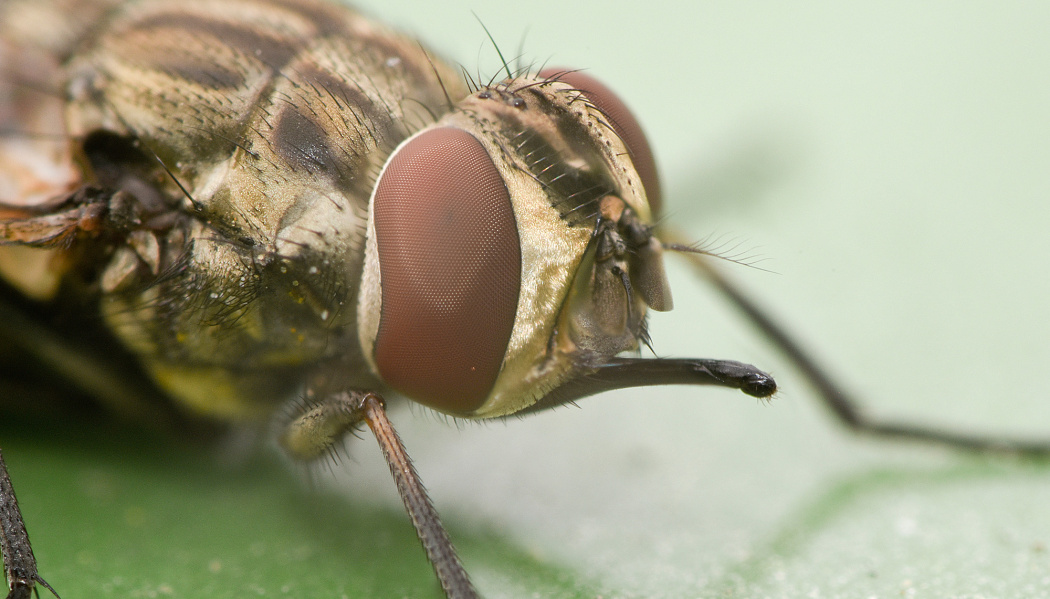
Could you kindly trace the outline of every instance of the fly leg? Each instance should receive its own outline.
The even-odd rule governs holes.
[[[384,403],[381,397],[373,393],[354,391],[335,394],[307,408],[287,423],[279,438],[282,446],[294,458],[305,461],[318,458],[329,452],[334,444],[363,423],[367,424],[375,436],[386,459],[404,504],[429,560],[448,599],[472,599],[478,596],[405,449],[399,437],[386,416]]]
[[[4,569],[9,588],[7,599],[28,599],[33,591],[35,584],[39,583],[58,597],[57,593],[39,576],[35,559],[6,465],[0,453],[0,552],[2,552]]]
[[[767,313],[715,268],[708,256],[690,252],[687,246],[672,243],[664,246],[670,250],[682,250],[685,257],[702,277],[710,281],[739,309],[745,314],[758,329],[804,376],[816,389],[825,406],[846,426],[853,431],[878,437],[926,442],[968,451],[1009,453],[1030,456],[1050,456],[1050,441],[1029,439],[1010,439],[984,434],[974,434],[942,429],[935,427],[883,420],[872,416],[782,327]]]

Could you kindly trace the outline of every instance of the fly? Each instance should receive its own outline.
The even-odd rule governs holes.
[[[341,5],[314,0],[227,0],[205,3],[141,0],[124,3],[80,0],[76,11],[55,10],[62,27],[45,36],[23,20],[29,0],[0,4],[0,42],[9,63],[0,82],[0,125],[63,136],[59,148],[42,133],[28,151],[17,139],[0,145],[0,187],[7,195],[0,217],[7,336],[23,355],[60,373],[113,411],[152,425],[276,427],[278,442],[292,458],[306,463],[326,457],[355,429],[368,427],[379,443],[420,540],[447,597],[478,595],[385,412],[386,398],[405,398],[454,417],[484,419],[543,410],[611,389],[665,384],[722,385],[765,400],[777,391],[772,377],[753,366],[729,360],[639,358],[640,347],[648,345],[647,312],[671,310],[673,302],[662,259],[667,252],[683,253],[811,379],[835,414],[858,432],[933,441],[968,449],[1047,453],[1047,444],[1019,442],[866,419],[852,400],[782,330],[713,266],[711,257],[656,226],[664,195],[653,155],[639,122],[615,93],[591,75],[572,68],[505,68],[507,78],[481,81],[466,77],[415,42]],[[12,597],[24,597],[39,582],[25,533],[5,526],[4,558]],[[6,520],[20,524],[16,502],[4,476],[0,502]],[[57,331],[48,324],[71,318],[85,330]],[[89,346],[111,348],[99,355],[69,350]]]

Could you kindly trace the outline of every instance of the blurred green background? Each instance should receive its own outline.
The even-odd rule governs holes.
[[[821,356],[873,412],[979,430],[1050,437],[1050,392],[1041,384],[1050,355],[1047,207],[1050,181],[1050,5],[1031,3],[794,2],[510,2],[377,0],[362,4],[370,14],[416,33],[439,52],[484,75],[496,70],[496,58],[472,10],[511,57],[524,39],[524,60],[586,68],[621,93],[649,132],[665,182],[667,216],[699,239],[710,237],[761,261],[764,271],[733,265],[728,270]],[[793,370],[708,287],[671,259],[676,311],[652,318],[653,344],[661,355],[733,358],[754,363],[776,374],[782,391],[770,406],[728,391],[679,388],[640,389],[589,399],[576,408],[483,425],[451,423],[420,409],[394,413],[396,423],[478,584],[487,597],[1049,597],[1050,586],[1050,466],[858,439],[835,425]],[[2,440],[46,577],[66,597],[438,597],[373,441],[365,437],[312,494],[293,470],[265,463],[227,470],[211,455],[162,449],[115,433],[32,431]]]

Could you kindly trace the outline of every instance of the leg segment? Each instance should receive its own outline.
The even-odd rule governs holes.
[[[694,253],[683,253],[701,276],[712,282],[731,302],[745,314],[765,337],[793,364],[816,389],[823,403],[842,423],[855,432],[880,437],[926,442],[976,452],[997,452],[1031,456],[1050,456],[1050,441],[1030,439],[1008,439],[992,435],[964,433],[927,426],[881,420],[869,415],[851,395],[782,327],[752,300],[722,275],[711,263],[710,257]],[[682,250],[689,246],[668,243],[667,249]]]
[[[308,460],[323,456],[337,442],[363,422],[372,430],[386,459],[407,511],[445,593],[449,599],[474,599],[478,596],[463,567],[432,503],[427,494],[401,441],[386,415],[383,400],[375,393],[354,391],[333,395],[312,406],[288,423],[279,439],[282,445],[295,459]]]
[[[7,599],[28,599],[33,591],[35,584],[39,583],[58,597],[57,593],[38,575],[36,562],[29,539],[6,466],[0,453],[0,552],[2,552],[4,569],[10,590]]]

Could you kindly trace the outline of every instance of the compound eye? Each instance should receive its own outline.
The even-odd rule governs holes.
[[[659,215],[662,202],[660,183],[653,154],[640,124],[620,98],[609,88],[591,76],[579,71],[557,68],[547,68],[540,71],[539,77],[560,81],[570,85],[584,94],[608,119],[614,131],[620,136],[631,155],[632,161],[644,187],[649,205],[654,215]]]
[[[381,378],[394,389],[419,402],[447,413],[467,415],[482,405],[496,382],[512,330],[520,287],[521,255],[518,233],[507,187],[493,162],[480,142],[467,132],[452,128],[436,128],[418,135],[397,149],[377,181],[373,210],[381,283],[382,306],[374,354]]]

